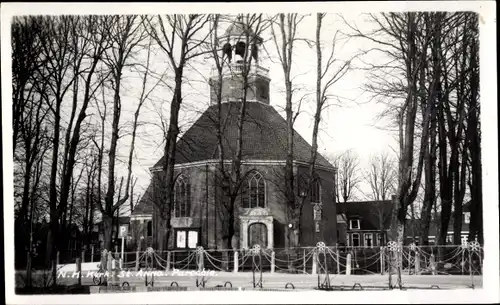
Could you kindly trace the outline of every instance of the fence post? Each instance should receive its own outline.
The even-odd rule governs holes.
[[[304,247],[303,252],[303,273],[306,274],[306,251]]]
[[[381,275],[384,275],[385,271],[385,261],[384,248],[382,247],[380,247],[380,261]]]
[[[139,250],[137,250],[136,253],[136,258],[135,271],[138,271],[139,269]]]
[[[81,262],[84,263],[85,261],[85,250],[82,250],[81,255]]]
[[[468,251],[469,263],[469,270],[471,282],[471,287],[474,287],[474,283],[472,267],[472,262],[473,264],[471,250],[469,247]]]
[[[111,251],[106,255],[108,255],[107,260],[107,266],[106,270],[108,271],[112,271],[113,267],[112,264],[114,259]]]
[[[82,272],[81,262],[80,258],[76,258],[76,269],[78,276],[78,285],[81,285],[81,270]]]
[[[351,275],[351,253],[348,253],[346,259],[346,275]]]
[[[337,274],[340,274],[340,265],[339,256],[340,258],[339,254],[339,250],[337,247],[336,252],[336,262],[337,270]]]
[[[106,271],[107,269],[107,256],[106,252],[102,251],[101,250],[100,263],[100,268],[102,271]]]
[[[111,268],[112,279],[111,283],[114,285],[118,284],[118,270],[116,264],[116,260],[115,258],[111,258]],[[112,255],[111,253],[110,255]]]
[[[271,256],[271,273],[274,273],[275,271],[275,253],[276,252],[272,251]]]
[[[464,256],[465,251],[463,248],[461,251],[461,273],[463,276],[464,272],[465,263]]]
[[[171,252],[169,251],[167,251],[167,260],[166,267],[166,271],[169,271],[170,270],[171,258]]]
[[[238,267],[239,269],[238,263],[239,265],[238,256],[239,255],[238,251],[235,251],[234,254],[234,273],[238,273]]]
[[[410,276],[411,268],[411,251],[412,250],[408,251],[407,261],[408,271],[408,272]],[[401,256],[404,257],[404,249],[401,249],[402,253],[401,251]],[[401,268],[403,269],[403,262]]]
[[[60,251],[57,251],[56,262],[56,266],[60,264]]]
[[[313,254],[312,270],[312,274],[315,275],[317,274],[317,263],[318,255],[316,250],[312,250],[314,251]]]
[[[433,253],[430,256],[430,266],[432,273],[432,275],[436,275],[436,272],[435,257]]]
[[[201,252],[198,252],[198,264],[197,262],[198,271],[202,271],[204,268],[204,255],[203,251],[199,251]]]
[[[420,272],[420,254],[421,253],[417,252],[415,254],[415,275],[418,275]]]

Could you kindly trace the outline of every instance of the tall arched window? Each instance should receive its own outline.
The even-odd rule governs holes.
[[[321,203],[321,187],[319,179],[315,179],[312,183],[311,190],[311,203]]]
[[[259,207],[264,208],[266,205],[266,188],[264,179],[262,175],[258,172],[254,171],[249,174],[247,179],[242,186],[242,208],[254,208]]]
[[[187,180],[183,175],[177,178],[174,189],[174,214],[173,212],[175,218],[182,217],[190,217],[190,186]]]

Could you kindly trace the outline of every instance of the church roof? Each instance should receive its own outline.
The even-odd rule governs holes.
[[[246,107],[246,114],[243,126],[242,160],[286,160],[286,144],[287,138],[286,121],[272,106],[256,102],[247,102]],[[181,164],[214,159],[218,158],[218,143],[216,135],[217,105],[211,105],[177,142],[176,159],[176,164]],[[242,103],[238,102],[222,102],[221,120],[224,125],[223,130],[223,145],[224,159],[230,159],[235,156],[238,136],[238,117]],[[295,131],[294,136],[294,157],[296,161],[308,162],[310,158],[311,145]],[[322,155],[318,154],[316,164],[333,169],[333,167]],[[154,167],[161,167],[164,161],[163,156]]]

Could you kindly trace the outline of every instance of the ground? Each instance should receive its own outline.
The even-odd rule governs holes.
[[[482,288],[482,276],[458,275],[404,275],[403,280],[403,287],[409,289],[462,289],[470,287],[473,282],[475,288]],[[326,279],[324,275],[297,274],[262,273],[262,289],[284,289],[287,283],[292,283],[295,289],[304,290],[312,290],[318,288],[318,281],[322,282]],[[375,290],[388,289],[389,275],[339,275],[331,274],[330,283],[334,288],[348,290],[354,289]],[[218,286],[224,286],[227,281],[231,283],[226,285],[235,289],[239,288],[245,290],[253,289],[253,272],[232,273],[228,272],[218,272],[205,277],[205,288],[212,288]],[[197,290],[196,279],[200,284],[203,277],[194,273],[187,273],[159,271],[154,277],[154,287],[170,287],[174,281],[178,286],[188,290]],[[136,287],[136,291],[145,291],[146,275],[132,271],[117,280],[121,283],[128,282],[130,286]],[[82,286],[92,286],[96,274],[89,271],[82,271]],[[59,277],[58,282],[62,285],[73,285],[77,283],[71,272]],[[98,286],[90,287],[90,292],[95,293],[99,291]],[[151,283],[152,277],[150,273],[146,280]],[[255,277],[257,283],[260,275],[256,273]],[[394,275],[391,280],[395,283],[396,279]]]

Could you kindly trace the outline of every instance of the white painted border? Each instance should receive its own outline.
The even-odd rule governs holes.
[[[498,163],[496,68],[496,3],[492,1],[421,1],[407,2],[337,2],[323,3],[318,2],[246,3],[214,3],[210,4],[180,3],[147,4],[137,3],[2,3],[1,11],[2,63],[2,116],[4,185],[4,238],[5,244],[6,302],[12,304],[28,303],[35,304],[65,304],[77,302],[82,304],[107,303],[161,303],[168,302],[181,304],[198,303],[223,303],[227,304],[242,303],[301,303],[305,304],[326,302],[353,303],[367,302],[378,303],[447,303],[455,301],[462,303],[499,302],[499,280]],[[15,14],[102,14],[106,13],[129,14],[155,14],[159,12],[178,13],[194,13],[264,12],[268,13],[291,12],[355,12],[361,9],[365,12],[425,10],[436,11],[474,11],[480,13],[480,78],[482,117],[482,144],[484,219],[485,258],[484,263],[483,288],[474,290],[466,289],[454,290],[453,292],[432,290],[424,292],[411,291],[371,292],[366,291],[346,292],[320,292],[316,291],[297,293],[261,292],[240,292],[138,293],[105,295],[61,296],[18,296],[14,294],[13,270],[13,248],[14,244],[13,231],[13,180],[8,178],[13,176],[11,128],[12,124],[11,111],[11,80],[10,19]]]

